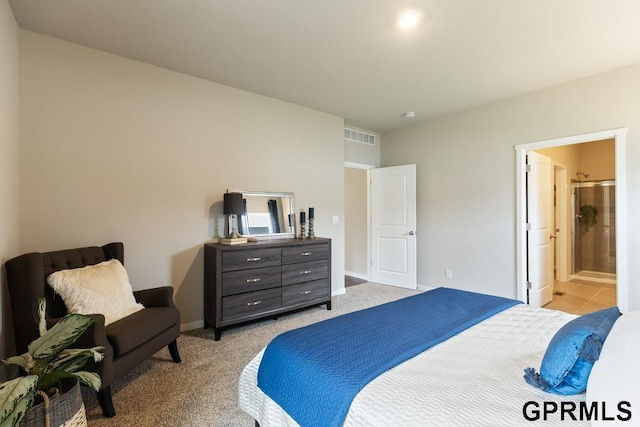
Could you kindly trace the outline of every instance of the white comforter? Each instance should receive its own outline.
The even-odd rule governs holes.
[[[584,394],[573,396],[558,396],[545,393],[527,384],[523,378],[523,369],[530,366],[538,369],[548,343],[556,331],[575,316],[560,312],[519,305],[504,311],[386,372],[367,385],[354,399],[344,426],[503,426],[542,424],[546,426],[586,426],[588,421],[562,420],[560,410],[547,416],[547,422],[543,421],[542,407],[546,402],[576,402],[584,400]],[[299,426],[296,422],[257,387],[257,373],[262,355],[262,351],[245,368],[239,381],[239,403],[241,408],[255,418],[262,427]],[[536,418],[538,408],[540,418],[535,422],[526,419],[522,409],[528,403],[526,416]]]

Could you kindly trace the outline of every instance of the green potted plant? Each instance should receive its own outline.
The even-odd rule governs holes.
[[[584,205],[580,207],[579,219],[584,227],[584,233],[588,232],[591,227],[597,223],[598,212],[597,208],[592,205]]]
[[[45,318],[45,301],[43,297],[39,302],[39,327],[40,337],[29,344],[27,352],[19,356],[10,357],[2,361],[3,364],[17,364],[26,375],[0,384],[0,427],[15,426],[27,415],[34,404],[47,406],[51,398],[52,406],[55,398],[61,399],[66,393],[59,397],[55,395],[61,391],[61,381],[71,379],[75,384],[76,394],[80,397],[78,382],[86,385],[98,392],[101,385],[101,378],[93,372],[79,371],[90,360],[98,362],[103,359],[103,347],[96,347],[88,349],[68,349],[94,321],[91,317],[78,314],[68,314],[48,330]],[[44,414],[52,415],[47,410]],[[37,399],[43,400],[38,404]],[[84,405],[80,408],[84,411]]]

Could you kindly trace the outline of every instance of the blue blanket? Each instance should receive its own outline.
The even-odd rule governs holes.
[[[300,426],[338,426],[342,425],[352,401],[358,392],[368,383],[381,374],[408,359],[519,302],[515,300],[445,288],[438,288],[427,292],[378,306],[344,315],[284,333],[274,338],[265,350],[258,373],[258,385],[264,393],[281,406]]]

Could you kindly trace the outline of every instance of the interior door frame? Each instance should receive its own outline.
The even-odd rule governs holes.
[[[628,311],[628,270],[627,217],[626,164],[626,143],[627,127],[602,131],[530,143],[515,145],[516,155],[516,186],[517,190],[516,201],[516,285],[517,299],[526,302],[527,290],[526,270],[527,262],[526,231],[526,157],[527,151],[610,139],[615,139],[616,218],[616,269],[617,305],[622,312]]]
[[[370,281],[371,277],[371,200],[371,169],[375,169],[377,166],[373,165],[344,161],[344,168],[348,168],[364,170],[366,171],[366,246],[367,250],[366,257],[366,278],[362,277],[357,277]]]
[[[557,229],[560,229],[560,236],[556,239],[555,250],[556,269],[554,277],[561,281],[567,281],[569,278],[569,263],[567,255],[569,242],[572,234],[567,220],[568,214],[568,193],[569,189],[567,183],[567,167],[554,161],[554,179],[556,187],[556,203],[555,222],[556,230],[553,232],[557,234]],[[564,188],[558,188],[558,181],[564,184]]]
[[[371,220],[372,216],[371,197],[371,170],[380,168],[384,168],[382,166],[344,161],[344,168],[358,169],[366,171],[366,225],[366,246],[367,250],[366,257],[366,267],[367,265],[366,278],[359,275],[354,276],[371,282],[372,272],[372,233]],[[418,289],[429,289],[421,287],[419,283],[417,283],[417,271],[416,273],[416,283]],[[417,262],[417,250],[416,252],[416,264]]]

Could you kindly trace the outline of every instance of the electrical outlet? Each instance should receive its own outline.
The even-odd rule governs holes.
[[[337,215],[332,215],[332,224],[339,224],[339,216]]]
[[[453,273],[451,269],[445,269],[445,278],[448,279],[452,279]]]

